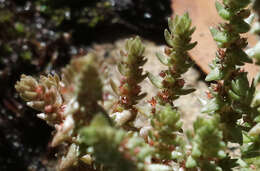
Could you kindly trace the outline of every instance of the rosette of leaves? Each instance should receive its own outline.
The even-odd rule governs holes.
[[[146,167],[151,161],[151,157],[154,150],[149,145],[145,143],[143,139],[139,137],[135,134],[128,134],[123,130],[112,127],[109,123],[108,120],[101,115],[97,115],[91,122],[90,126],[83,128],[80,132],[80,138],[81,150],[85,150],[85,153],[89,153],[93,159],[93,164],[98,168],[102,168],[102,170],[120,171],[124,170],[129,171],[137,170],[144,171]]]
[[[37,110],[45,113],[44,117],[43,114],[38,114],[39,117],[47,121],[47,123],[53,126],[56,124],[60,124],[61,123],[63,119],[61,115],[61,114],[63,110],[64,106],[62,106],[64,101],[61,94],[60,78],[56,75],[41,76],[38,82],[35,78],[34,78],[30,76],[27,76],[23,74],[21,77],[20,81],[17,82],[15,86],[16,90],[18,91],[20,96],[23,100],[27,101],[27,105]]]
[[[203,170],[211,170],[220,171],[222,170],[220,166],[219,165],[222,158],[223,160],[226,156],[225,149],[226,151],[226,145],[224,141],[221,139],[223,139],[223,135],[221,130],[219,126],[220,126],[219,117],[207,118],[203,118],[199,117],[195,122],[193,126],[194,126],[195,135],[192,140],[192,151],[186,162],[186,167],[189,168],[200,168]]]
[[[164,106],[157,106],[157,110],[152,116],[151,120],[151,124],[152,128],[149,133],[149,137],[148,142],[154,147],[156,151],[156,155],[155,157],[161,160],[167,160],[176,159],[181,160],[181,156],[179,155],[176,157],[171,154],[180,154],[180,150],[182,149],[184,145],[184,141],[182,133],[182,122],[180,119],[180,112],[176,109],[174,109],[171,105],[167,104]]]
[[[185,89],[184,86],[185,83],[181,76],[184,73],[191,67],[193,63],[188,53],[189,50],[196,46],[197,42],[190,43],[191,39],[191,36],[195,30],[195,27],[191,27],[191,20],[189,17],[188,12],[182,16],[177,16],[173,19],[168,19],[169,30],[166,29],[164,33],[165,39],[168,45],[165,49],[165,55],[158,53],[156,55],[158,59],[162,64],[167,66],[168,69],[159,73],[160,77],[156,77],[149,73],[148,77],[154,86],[155,86],[161,90],[157,95],[157,99],[159,99],[159,103],[165,104],[166,103],[171,103],[181,95],[189,94],[195,90],[191,89]]]
[[[104,110],[98,105],[98,101],[102,99],[102,85],[98,75],[95,57],[91,54],[80,58],[73,59],[68,66],[65,67],[62,71],[62,77],[61,79],[56,75],[41,76],[39,80],[38,80],[30,76],[21,75],[21,80],[16,83],[15,88],[23,99],[27,101],[27,105],[42,112],[38,116],[56,129],[55,134],[50,145],[56,146],[62,143],[69,147],[67,153],[63,156],[58,168],[60,171],[70,167],[78,162],[78,159],[82,157],[81,153],[78,152],[79,148],[77,144],[78,131],[82,126],[87,125],[96,113],[103,113],[104,116],[107,116]]]
[[[111,86],[116,94],[118,95],[119,99],[113,110],[113,112],[118,112],[118,113],[122,112],[126,110],[130,111],[131,115],[128,115],[128,118],[124,120],[124,123],[120,123],[120,126],[121,125],[128,121],[128,120],[132,118],[133,119],[137,112],[134,106],[142,99],[146,96],[146,93],[141,93],[141,88],[139,84],[147,77],[147,76],[148,75],[143,73],[143,66],[147,61],[147,60],[144,56],[144,52],[145,48],[141,41],[139,37],[134,37],[136,38],[131,38],[126,41],[125,47],[125,51],[126,52],[122,51],[121,52],[122,61],[119,63],[118,68],[119,71],[123,77],[121,78],[119,88],[111,79]]]

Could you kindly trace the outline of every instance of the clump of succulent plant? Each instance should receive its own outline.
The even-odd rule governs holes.
[[[191,27],[191,20],[189,17],[188,12],[181,17],[177,16],[173,19],[169,19],[168,23],[169,27],[169,30],[166,29],[164,33],[165,39],[168,45],[165,49],[165,55],[158,53],[156,55],[160,62],[168,67],[168,69],[160,72],[159,77],[156,77],[149,73],[149,78],[153,85],[160,89],[160,91],[155,98],[160,104],[164,104],[168,103],[172,104],[173,101],[182,95],[189,94],[195,90],[184,88],[185,81],[180,76],[185,73],[191,67],[193,63],[188,53],[189,50],[196,46],[197,42],[190,43],[191,39],[191,36],[195,30],[195,27]]]
[[[168,45],[165,49],[165,55],[156,54],[161,63],[167,66],[166,70],[161,71],[158,77],[143,72],[143,66],[147,60],[144,56],[144,47],[139,37],[128,39],[125,46],[125,51],[121,52],[121,60],[118,65],[118,69],[122,76],[119,87],[115,82],[110,81],[111,87],[117,95],[117,100],[111,111],[106,111],[104,106],[102,86],[104,82],[103,78],[99,72],[97,60],[92,53],[82,57],[73,59],[70,64],[63,69],[61,78],[56,75],[42,76],[38,79],[25,75],[21,75],[21,80],[16,83],[15,88],[30,107],[42,112],[39,117],[55,128],[55,132],[51,145],[55,146],[59,145],[63,146],[66,152],[60,159],[59,170],[68,170],[72,168],[77,168],[83,164],[84,170],[117,171],[125,170],[134,171],[170,171],[174,170],[189,171],[224,171],[239,170],[248,171],[260,169],[260,103],[259,92],[255,90],[259,79],[251,83],[247,80],[247,73],[241,69],[245,62],[253,62],[243,50],[247,46],[246,38],[241,38],[240,34],[247,32],[250,27],[244,20],[250,13],[248,7],[250,0],[223,0],[223,4],[216,2],[216,7],[220,16],[229,22],[220,24],[218,28],[212,28],[211,32],[219,47],[216,58],[211,66],[212,70],[207,77],[205,81],[214,81],[211,85],[208,94],[208,100],[204,103],[202,111],[206,117],[199,117],[193,124],[193,130],[184,133],[182,128],[181,113],[178,108],[174,105],[174,101],[181,96],[193,92],[193,89],[186,88],[182,75],[193,65],[188,53],[197,43],[190,43],[192,34],[196,30],[191,25],[191,20],[188,14],[169,19],[169,30],[165,30],[165,38]],[[137,105],[145,95],[141,90],[140,83],[148,76],[152,83],[160,90],[155,97],[145,102],[147,107],[144,111],[149,123],[141,128],[135,127],[136,116],[141,112]],[[229,143],[237,143],[241,151],[240,157],[235,158],[230,152]]]
[[[27,101],[27,105],[41,112],[37,116],[42,119],[55,128],[55,133],[51,143],[52,147],[63,144],[69,146],[67,154],[62,158],[58,168],[62,170],[76,163],[83,155],[79,152],[78,139],[78,130],[83,126],[90,123],[91,119],[98,113],[106,114],[98,104],[98,101],[102,99],[102,84],[98,74],[94,56],[90,54],[84,57],[73,59],[69,65],[62,70],[62,77],[55,75],[41,76],[38,80],[30,76],[22,75],[21,80],[16,83],[15,88],[23,99]],[[86,93],[88,98],[85,99]]]
[[[110,80],[111,86],[118,97],[118,101],[113,108],[113,115],[118,125],[122,125],[130,120],[134,120],[137,114],[137,110],[135,106],[138,102],[146,96],[146,94],[141,92],[141,88],[140,83],[146,78],[147,74],[143,72],[143,66],[147,61],[144,55],[145,48],[141,41],[139,37],[135,37],[137,38],[132,38],[127,40],[125,46],[125,52],[121,51],[120,53],[122,60],[118,65],[118,70],[122,76],[119,87],[116,85],[113,80]]]
[[[256,87],[257,81],[250,83],[247,77],[247,73],[240,67],[247,63],[252,63],[252,60],[243,49],[248,45],[246,38],[242,38],[241,34],[248,32],[250,28],[249,24],[245,20],[250,14],[250,9],[247,8],[251,1],[247,0],[240,0],[236,1],[228,0],[224,0],[222,4],[216,1],[216,7],[219,14],[223,19],[227,21],[226,23],[222,23],[216,28],[211,28],[211,32],[214,39],[217,43],[219,48],[216,54],[216,58],[210,66],[212,70],[211,71],[206,78],[206,81],[216,81],[212,83],[208,94],[209,99],[202,111],[214,117],[220,117],[220,123],[223,134],[223,141],[227,143],[230,142],[239,143],[242,148],[242,159],[247,161],[249,160],[256,164],[254,167],[258,168],[257,159],[258,154],[253,155],[249,148],[247,148],[248,143],[249,143],[251,147],[256,147],[258,143],[255,139],[259,139],[259,131],[257,134],[254,130],[259,130],[259,116],[258,105],[255,103],[257,98]],[[253,156],[243,155],[246,153],[251,153]],[[247,141],[246,137],[250,137],[250,142]]]

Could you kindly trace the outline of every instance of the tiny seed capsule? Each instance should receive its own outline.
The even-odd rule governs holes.
[[[178,80],[178,85],[181,87],[183,87],[185,83],[186,82],[182,79]]]
[[[167,74],[163,71],[162,70],[159,74],[163,79],[166,75]]]

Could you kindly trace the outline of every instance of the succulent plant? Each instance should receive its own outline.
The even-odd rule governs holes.
[[[122,60],[118,65],[118,70],[122,76],[119,87],[116,85],[112,79],[110,80],[111,86],[116,94],[119,98],[113,109],[115,120],[118,121],[117,124],[122,125],[129,121],[134,119],[137,114],[137,109],[136,111],[135,105],[142,99],[146,96],[146,93],[141,93],[140,83],[147,77],[147,73],[143,73],[143,66],[148,60],[143,56],[144,54],[145,48],[141,41],[139,37],[135,37],[137,38],[132,38],[127,40],[125,44],[125,52],[120,50],[120,53]],[[125,119],[120,119],[122,114]]]
[[[167,69],[160,72],[159,77],[154,76],[143,71],[143,66],[147,60],[144,56],[144,47],[139,37],[128,39],[125,45],[125,51],[121,51],[121,59],[117,68],[122,76],[119,87],[114,81],[110,81],[111,86],[117,96],[116,102],[112,109],[112,114],[105,110],[102,102],[103,98],[102,86],[104,82],[98,68],[98,62],[93,54],[78,58],[72,59],[71,63],[63,69],[61,78],[56,75],[42,76],[38,79],[23,74],[15,86],[16,89],[29,106],[41,112],[38,116],[49,124],[55,127],[55,133],[51,145],[55,146],[60,145],[66,149],[59,165],[59,170],[68,170],[73,167],[77,168],[83,163],[85,170],[116,171],[126,170],[133,171],[170,171],[174,170],[189,171],[226,171],[239,170],[248,171],[260,169],[260,96],[256,88],[259,81],[259,75],[251,84],[247,77],[247,73],[240,68],[247,62],[253,62],[244,51],[248,41],[239,34],[247,32],[251,27],[243,20],[250,15],[250,10],[246,7],[250,4],[250,0],[223,0],[223,3],[216,2],[216,7],[219,14],[228,23],[222,23],[216,28],[211,28],[211,33],[219,48],[215,59],[211,65],[211,70],[205,81],[212,81],[208,98],[202,109],[203,117],[198,117],[193,124],[193,129],[184,133],[181,118],[182,113],[174,103],[177,98],[195,91],[186,87],[182,76],[193,64],[188,53],[197,43],[191,43],[191,36],[195,30],[187,13],[169,20],[169,30],[165,30],[165,39],[168,45],[165,49],[165,55],[157,53],[157,57],[162,64],[166,65]],[[155,97],[148,101],[142,100],[146,94],[141,92],[140,84],[147,76],[159,91]],[[133,124],[140,111],[137,105],[141,101],[146,104],[147,110],[141,111],[147,116],[148,124],[139,129]],[[241,151],[240,156],[236,157],[231,154],[229,147],[229,143],[236,143]]]
[[[191,27],[191,20],[189,17],[188,12],[181,17],[177,16],[173,19],[169,19],[168,22],[169,27],[169,31],[166,29],[164,33],[165,39],[169,47],[165,47],[165,52],[166,56],[162,54],[158,53],[156,55],[158,59],[162,64],[167,66],[168,69],[160,72],[159,77],[155,77],[150,72],[148,76],[153,85],[162,90],[158,94],[156,98],[158,102],[163,104],[167,103],[171,103],[181,95],[189,94],[195,90],[191,89],[184,88],[185,81],[180,76],[187,71],[191,67],[193,63],[188,53],[189,50],[196,46],[197,42],[190,43],[192,34],[195,30],[195,27]]]

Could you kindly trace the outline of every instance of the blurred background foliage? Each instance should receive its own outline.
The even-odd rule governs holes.
[[[152,2],[149,0],[0,0],[0,98],[0,170],[3,171],[17,170],[21,171],[25,170],[40,171],[48,170],[48,161],[55,158],[55,149],[49,150],[48,145],[52,128],[48,127],[45,123],[35,117],[35,111],[25,107],[24,103],[18,97],[14,90],[13,86],[22,73],[35,75],[53,72],[54,68],[57,72],[63,66],[68,63],[72,56],[84,54],[93,42],[113,42],[115,39],[129,35],[136,34],[159,43],[163,41],[163,29],[167,27],[167,17],[171,16],[170,0],[156,0]]]

